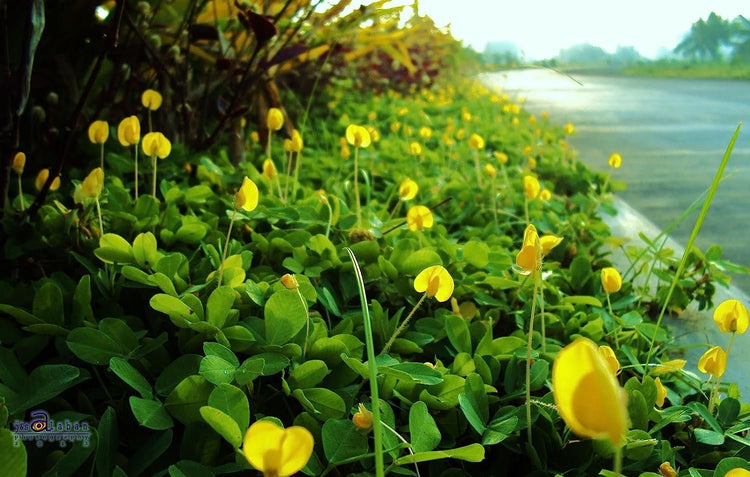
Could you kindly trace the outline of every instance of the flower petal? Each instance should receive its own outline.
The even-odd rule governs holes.
[[[310,431],[303,427],[299,426],[293,426],[285,429],[285,438],[281,447],[281,464],[278,470],[278,477],[288,477],[300,471],[307,463],[311,456],[314,445],[314,439]]]
[[[262,472],[270,470],[277,470],[281,463],[268,462],[267,456],[275,450],[280,448],[284,439],[285,434],[285,430],[273,422],[266,420],[261,420],[254,423],[249,427],[244,437],[242,451],[245,457],[254,468]]]

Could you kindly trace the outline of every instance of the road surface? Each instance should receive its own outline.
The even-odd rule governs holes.
[[[525,107],[535,113],[548,112],[551,120],[561,125],[569,121],[575,125],[576,133],[569,141],[579,152],[579,159],[594,169],[607,170],[607,159],[612,152],[620,152],[624,164],[612,177],[627,182],[627,189],[617,194],[663,229],[671,223],[710,185],[732,134],[740,121],[746,121],[726,170],[724,180],[718,190],[697,242],[702,251],[715,242],[723,247],[725,259],[750,267],[750,121],[750,81],[645,78],[597,75],[572,75],[580,84],[566,76],[547,69],[531,69],[489,74],[483,79],[513,96],[526,97]],[[679,242],[685,245],[696,218],[695,214],[682,223],[671,235]],[[739,275],[732,282],[750,293],[750,277]]]

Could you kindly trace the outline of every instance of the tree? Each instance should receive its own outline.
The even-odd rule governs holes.
[[[706,20],[700,19],[692,25],[690,31],[674,50],[675,53],[681,54],[691,59],[698,59],[702,61],[709,60],[719,60],[722,58],[721,51],[721,46],[730,46],[732,36],[733,28],[729,21],[716,14],[712,11]]]

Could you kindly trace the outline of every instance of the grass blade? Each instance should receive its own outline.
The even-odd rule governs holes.
[[[345,247],[352,261],[357,280],[363,319],[368,361],[369,378],[373,419],[374,447],[376,477],[384,477],[384,466],[382,444],[382,427],[380,419],[379,398],[378,394],[377,371],[371,319],[370,317],[363,277],[356,256],[350,248]]]

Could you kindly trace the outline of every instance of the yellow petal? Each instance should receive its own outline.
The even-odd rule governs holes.
[[[622,164],[622,158],[620,154],[618,153],[612,153],[608,159],[608,163],[611,167],[616,168],[620,168]]]
[[[651,373],[653,375],[661,375],[670,373],[678,371],[684,368],[687,362],[686,360],[679,359],[675,359],[660,364],[653,369]]]
[[[506,164],[508,161],[508,155],[502,152],[496,151],[493,154],[500,164]]]
[[[611,267],[606,267],[601,270],[601,276],[602,286],[604,290],[607,294],[615,293],[621,289],[622,279],[619,273],[615,268]]]
[[[495,167],[488,163],[489,164],[485,164],[484,169],[485,173],[490,177],[492,178],[496,177],[497,171]]]
[[[18,151],[14,156],[12,164],[12,170],[18,175],[22,174],[25,166],[26,160],[26,156],[24,152]]]
[[[357,430],[367,432],[371,430],[373,425],[373,416],[372,412],[365,407],[361,402],[358,407],[358,412],[353,415],[352,420]]]
[[[291,142],[291,150],[294,152],[300,152],[302,149],[304,144],[301,135],[299,131],[295,129],[292,133]]]
[[[733,332],[740,334],[744,334],[747,330],[750,323],[750,319],[747,308],[739,301],[735,299],[730,299],[721,303],[714,312],[713,319],[721,331],[726,333]]]
[[[718,378],[722,377],[726,369],[727,355],[721,346],[715,346],[706,351],[699,360],[698,365],[699,372],[700,371]]]
[[[253,210],[257,207],[259,195],[257,185],[252,180],[247,177],[244,177],[240,188],[235,197],[235,208],[239,209],[240,208],[248,212]]]
[[[276,108],[270,108],[268,112],[267,119],[267,125],[268,129],[275,131],[279,130],[283,127],[284,121],[284,116],[280,109]]]
[[[275,454],[281,454],[277,451],[281,448],[285,435],[285,430],[273,422],[261,420],[254,423],[249,427],[245,435],[243,443],[242,452],[249,463],[256,469],[262,472],[277,471],[281,465],[279,456],[274,459]]]
[[[434,223],[434,218],[432,213],[429,208],[421,205],[417,205],[411,207],[407,213],[407,224],[410,230],[415,231],[422,230],[425,228],[431,228]]]
[[[100,196],[103,186],[104,174],[101,167],[97,167],[84,179],[81,185],[82,186],[81,193],[84,198],[97,198]]]
[[[109,133],[109,127],[107,121],[98,120],[93,122],[92,122],[88,129],[88,136],[91,142],[97,144],[103,144],[107,140]]]
[[[610,371],[593,342],[585,338],[579,338],[559,352],[553,364],[552,378],[554,399],[561,416],[572,431],[581,436],[599,439],[607,438],[615,445],[620,445],[623,441],[628,425],[628,418],[625,394]]]
[[[412,142],[409,147],[410,153],[413,155],[421,155],[422,153],[422,146],[417,142]]]
[[[539,182],[536,177],[529,175],[523,177],[523,185],[524,193],[527,199],[531,200],[536,198],[539,194],[540,190],[540,186]]]
[[[552,234],[548,234],[539,238],[540,245],[542,249],[542,254],[545,255],[549,254],[554,248],[562,242],[563,237],[558,237]]]
[[[141,144],[143,152],[148,156],[157,156],[162,159],[168,156],[171,151],[171,142],[160,132],[148,132],[143,138]]]
[[[524,235],[524,239],[522,247],[516,258],[516,265],[518,266],[528,273],[535,273],[541,266],[541,244],[535,227],[533,224],[529,224],[525,230]]]
[[[35,187],[37,191],[40,191],[43,187],[47,180],[49,176],[49,169],[46,168],[39,171],[35,180]]]
[[[141,100],[143,106],[153,111],[159,109],[162,103],[162,95],[158,92],[152,89],[147,89],[142,93]]]
[[[281,448],[281,464],[278,469],[278,477],[287,477],[297,473],[306,465],[311,456],[314,445],[314,439],[310,431],[303,427],[299,426],[293,426],[286,429],[284,439]]]
[[[117,130],[118,140],[122,146],[137,145],[140,140],[140,122],[136,116],[131,116],[122,120],[118,126],[118,132]]]
[[[345,133],[348,143],[356,147],[363,148],[367,148],[371,143],[371,137],[369,133],[366,128],[354,124],[350,124],[346,129],[346,133]]]
[[[611,347],[604,345],[603,346],[599,346],[598,351],[599,353],[606,363],[607,366],[613,375],[617,375],[617,373],[620,369],[620,364],[614,352]]]
[[[724,473],[724,477],[750,477],[750,473],[747,469],[741,468],[736,468],[729,470],[725,475]]]
[[[418,192],[419,188],[417,183],[411,179],[407,178],[401,184],[398,191],[399,195],[402,200],[411,200],[415,197]]]
[[[469,138],[469,147],[472,149],[477,150],[484,149],[485,145],[485,142],[483,138],[479,135],[474,133]]]
[[[539,196],[540,200],[544,201],[545,202],[550,200],[552,196],[551,192],[547,189],[545,189],[540,192]],[[530,160],[534,158],[529,158]]]
[[[447,301],[452,295],[454,288],[454,282],[449,272],[443,266],[436,265],[427,268],[423,270],[415,277],[414,284],[415,291],[420,292],[426,292],[428,297],[433,297],[442,302]]]
[[[277,170],[274,163],[271,158],[266,158],[262,166],[263,174],[267,179],[271,180],[275,178],[277,174]]]
[[[655,377],[655,381],[657,392],[656,402],[655,402],[658,407],[663,407],[667,393],[666,389],[663,385],[659,377]]]

